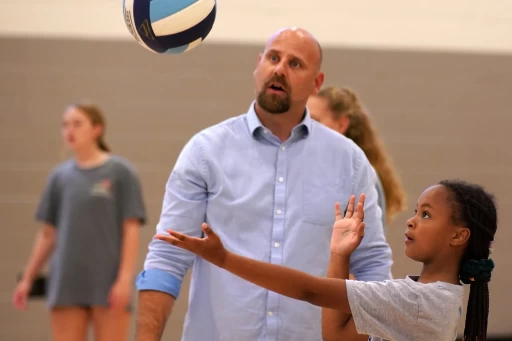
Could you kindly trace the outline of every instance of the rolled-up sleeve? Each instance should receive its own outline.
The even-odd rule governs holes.
[[[172,229],[190,236],[201,237],[201,225],[205,220],[207,193],[207,169],[197,134],[186,144],[179,156],[166,184],[161,214],[156,230],[157,233],[166,233],[166,229]],[[143,271],[138,275],[136,283],[138,291],[151,290],[164,292],[178,298],[184,276],[194,263],[195,258],[194,254],[153,238],[149,245]]]
[[[356,154],[355,167],[355,174],[352,187],[357,200],[361,193],[365,193],[366,197],[365,202],[364,216],[365,226],[365,234],[360,245],[353,253],[351,257],[351,271],[357,280],[368,281],[380,281],[392,278],[391,270],[392,262],[392,253],[389,245],[386,240],[383,226],[382,211],[378,203],[378,193],[376,189],[377,176],[372,166],[371,166],[363,152],[358,150]]]

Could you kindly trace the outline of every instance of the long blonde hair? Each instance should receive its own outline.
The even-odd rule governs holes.
[[[398,175],[392,164],[390,158],[385,151],[383,143],[378,136],[368,115],[362,107],[357,96],[352,89],[345,87],[341,89],[333,86],[322,88],[316,96],[326,99],[330,110],[336,120],[345,115],[349,118],[350,122],[349,126],[344,135],[352,140],[363,150],[372,166],[374,167],[382,183],[386,202],[386,222],[390,223],[396,214],[406,209],[406,196]]]

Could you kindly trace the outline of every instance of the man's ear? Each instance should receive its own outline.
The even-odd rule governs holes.
[[[255,68],[253,72],[253,77],[256,77],[256,72],[257,74],[258,67],[261,61],[263,55],[264,54],[260,53],[257,58],[257,62]]]
[[[258,67],[261,61],[263,54],[261,53],[260,52],[257,58],[256,68]]]
[[[325,76],[325,75],[323,72],[319,71],[316,75],[314,81],[314,87],[312,95],[316,95],[320,90],[324,82]]]

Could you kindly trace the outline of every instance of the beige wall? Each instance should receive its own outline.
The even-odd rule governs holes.
[[[4,225],[0,233],[5,244],[0,250],[1,267],[0,290],[0,340],[32,341],[49,340],[48,320],[43,302],[33,303],[27,313],[16,312],[9,303],[17,272],[24,266],[38,226],[33,222],[33,212],[48,172],[61,157],[59,130],[61,112],[67,103],[85,97],[98,102],[108,113],[108,140],[116,152],[129,158],[140,172],[150,217],[149,224],[143,230],[139,263],[141,269],[147,245],[155,230],[166,180],[180,150],[189,137],[200,129],[245,111],[253,97],[252,71],[259,48],[233,45],[204,45],[182,56],[155,56],[132,42],[104,42],[0,38],[0,213]],[[482,183],[496,193],[500,206],[500,225],[494,255],[497,265],[491,286],[490,334],[512,334],[507,304],[512,303],[509,286],[512,251],[508,246],[512,233],[506,223],[512,219],[512,152],[510,89],[512,85],[512,57],[504,56],[339,49],[325,50],[326,84],[351,85],[360,93],[401,173],[409,198],[410,212],[421,190],[443,178],[458,177]],[[411,213],[406,211],[388,229],[395,260],[394,273],[397,278],[418,270],[418,265],[404,257],[402,243],[405,218]],[[178,340],[188,297],[185,289],[170,320],[164,340]]]
[[[378,48],[420,49],[450,51],[474,51],[512,53],[512,40],[509,35],[512,30],[512,2],[508,0],[472,0],[431,0],[423,2],[404,0],[375,1],[371,0],[346,1],[332,0],[279,0],[259,0],[255,3],[250,1],[224,0],[218,2],[217,20],[208,38],[209,42],[244,44],[252,43],[261,44],[276,30],[284,26],[301,26],[311,31],[325,45],[338,47],[347,46],[360,46]],[[121,8],[122,0],[94,0],[80,1],[58,0],[24,0],[0,1],[0,34],[51,37],[66,37],[94,39],[124,39],[135,41],[129,34],[123,19]]]

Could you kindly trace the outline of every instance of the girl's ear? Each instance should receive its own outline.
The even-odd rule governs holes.
[[[338,120],[339,121],[337,123],[338,127],[337,131],[344,135],[348,129],[350,125],[350,118],[346,115],[342,115]]]
[[[457,227],[454,234],[453,235],[451,240],[450,245],[457,246],[461,246],[465,244],[469,240],[470,236],[471,233],[469,229],[465,227]]]
[[[93,127],[94,133],[96,134],[97,138],[101,138],[99,137],[103,136],[104,128],[101,124],[95,124]]]

